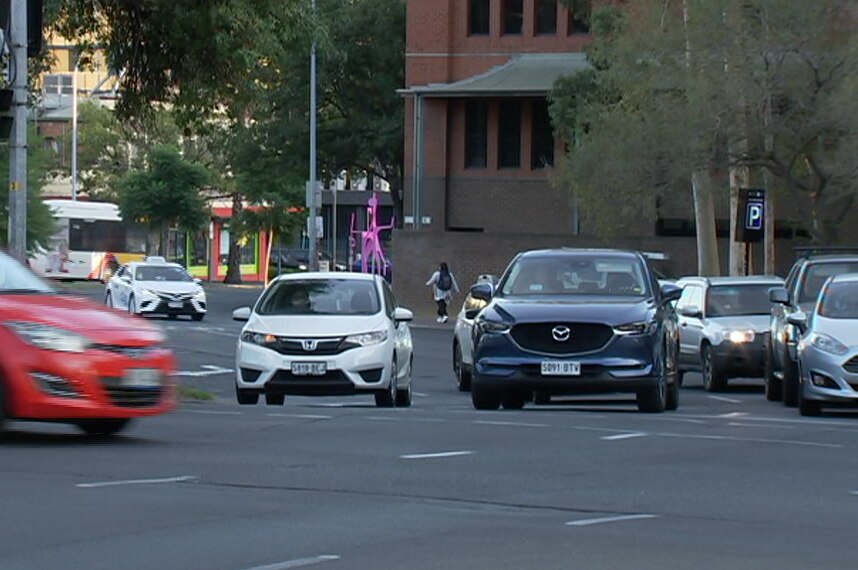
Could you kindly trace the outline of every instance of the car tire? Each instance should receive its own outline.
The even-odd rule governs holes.
[[[783,401],[783,385],[781,380],[774,375],[773,352],[771,338],[766,344],[764,363],[764,376],[765,396],[768,401]]]
[[[390,379],[388,387],[375,393],[375,402],[377,407],[389,408],[395,406],[397,393],[397,371],[398,365],[395,357],[392,364]]]
[[[196,313],[192,315],[191,316],[192,320],[198,322],[203,320],[205,315],[205,313]]]
[[[551,400],[551,394],[544,392],[537,392],[539,391],[533,393],[533,403],[536,405],[546,405],[550,404]]]
[[[707,344],[703,346],[701,367],[702,365],[703,386],[705,391],[710,392],[721,392],[725,390],[727,386],[727,379],[723,372],[718,369],[713,358],[711,346]]]
[[[397,389],[395,400],[395,405],[398,407],[410,407],[412,403],[412,382],[413,358],[409,363],[407,378],[407,387],[404,389]]]
[[[677,370],[676,375],[676,381],[677,387],[682,387],[684,382],[684,379],[685,371],[679,370]]]
[[[259,392],[243,389],[236,387],[236,398],[239,405],[254,405],[258,404],[259,396]]]
[[[523,409],[527,399],[528,399],[527,395],[517,392],[507,392],[502,395],[501,402],[501,406],[506,410],[519,410]]]
[[[785,349],[784,359],[782,392],[783,400],[783,404],[788,407],[795,407],[798,405],[799,391],[799,383],[797,365],[790,360],[787,349]]]
[[[480,410],[496,410],[500,407],[502,396],[500,392],[486,387],[478,382],[473,381],[471,387],[471,393],[472,403],[475,409]]]
[[[111,293],[107,291],[105,298],[105,304],[108,308],[112,308],[114,307]]]
[[[640,412],[649,413],[661,413],[666,409],[667,401],[667,381],[665,376],[661,376],[657,381],[656,385],[639,391],[637,394],[637,405]]]
[[[131,420],[127,418],[111,418],[109,419],[91,419],[78,421],[75,425],[88,436],[113,436],[124,430],[130,424]]]
[[[285,395],[281,394],[265,393],[265,399],[266,405],[271,406],[283,406],[285,399]]]
[[[679,374],[677,373],[675,381],[667,386],[665,409],[669,411],[675,411],[679,408],[680,394],[680,389],[679,391],[680,383]]]
[[[128,306],[128,310],[129,314],[133,315],[137,314],[135,297],[132,294],[130,297],[129,295]]]
[[[454,344],[454,373],[456,377],[457,389],[462,392],[466,392],[470,390],[471,386],[471,373],[466,368],[462,360],[461,346],[457,343]]]

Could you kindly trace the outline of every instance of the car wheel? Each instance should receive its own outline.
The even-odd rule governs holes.
[[[135,299],[133,295],[132,294],[129,298],[128,305],[128,310],[129,314],[133,315],[137,314],[136,303]]]
[[[663,374],[659,378],[655,386],[642,390],[637,393],[637,405],[640,412],[649,413],[660,413],[665,410],[667,403],[667,385],[666,378]]]
[[[783,400],[783,404],[788,407],[796,407],[798,404],[799,382],[798,378],[797,365],[790,360],[787,349],[785,349],[784,359],[782,392]]]
[[[192,315],[191,316],[193,321],[197,321],[198,322],[203,320],[205,315],[205,313],[196,313]]]
[[[501,404],[505,410],[522,410],[527,399],[527,395],[517,392],[507,392],[502,395]]]
[[[547,393],[543,392],[534,392],[533,397],[533,403],[536,405],[546,405],[550,404],[551,400],[551,395]]]
[[[397,385],[398,381],[397,376],[398,363],[395,357],[392,364],[390,380],[388,387],[381,391],[375,393],[375,402],[377,407],[383,407],[387,408],[392,407],[396,404],[397,390],[398,390]]]
[[[679,373],[677,375],[675,381],[667,386],[665,409],[671,411],[677,410],[679,406],[680,394],[679,386],[680,387]]]
[[[108,291],[105,297],[105,305],[110,308],[114,307],[111,293],[109,292]]]
[[[257,405],[259,398],[259,393],[254,391],[243,389],[237,387],[235,388],[237,401],[240,405]]]
[[[265,393],[265,399],[266,405],[273,406],[282,406],[285,400],[285,396],[283,394],[279,394]]]
[[[500,406],[502,397],[500,392],[486,387],[480,383],[475,381],[471,386],[471,393],[472,403],[475,409],[480,410],[497,410]]]
[[[412,402],[413,357],[409,364],[406,377],[407,379],[407,387],[404,389],[398,389],[396,393],[395,404],[398,407],[411,407]]]
[[[77,427],[86,434],[90,436],[111,436],[117,434],[123,430],[129,425],[131,420],[127,418],[114,418],[112,419],[99,419],[83,420],[76,423]]]
[[[467,371],[462,359],[461,346],[457,343],[454,344],[454,372],[456,377],[457,387],[459,391],[465,392],[470,390],[471,386],[471,375],[469,371]]]
[[[773,354],[772,350],[771,339],[766,344],[764,363],[764,374],[765,396],[768,401],[783,401],[783,385],[781,380],[775,377],[774,372]]]
[[[703,381],[703,386],[706,391],[711,392],[720,392],[725,390],[727,385],[727,380],[725,375],[717,367],[713,359],[712,350],[710,345],[705,345],[703,349],[702,359]]]

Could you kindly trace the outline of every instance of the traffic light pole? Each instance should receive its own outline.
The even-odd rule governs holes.
[[[309,217],[308,223],[309,259],[309,271],[318,271],[319,267],[318,260],[318,239],[316,222],[318,213],[317,184],[317,111],[316,42],[314,38],[311,49],[310,64],[310,164],[309,181],[307,187],[307,202]],[[316,13],[316,0],[312,0],[312,5],[314,17]]]
[[[9,142],[10,152],[10,177],[8,239],[9,252],[21,261],[26,261],[27,257],[26,237],[27,233],[27,102],[28,60],[27,55],[28,39],[27,0],[11,0],[10,21],[10,38],[11,54],[10,69],[13,93],[13,127]]]

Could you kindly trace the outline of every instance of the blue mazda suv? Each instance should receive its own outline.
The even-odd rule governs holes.
[[[473,406],[479,410],[519,409],[535,397],[545,402],[552,396],[625,393],[635,394],[639,411],[656,413],[677,408],[679,396],[677,366],[678,344],[677,319],[672,302],[679,298],[682,289],[672,284],[661,285],[644,256],[636,252],[612,250],[553,249],[523,252],[514,258],[498,284],[480,283],[471,287],[470,296],[489,302],[475,317],[473,331],[473,373],[471,385]]]

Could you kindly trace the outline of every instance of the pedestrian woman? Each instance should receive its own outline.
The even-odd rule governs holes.
[[[425,285],[433,287],[433,297],[437,304],[437,322],[442,323],[447,322],[449,318],[447,308],[453,294],[459,292],[459,287],[446,262],[441,262],[438,269],[432,275]]]

